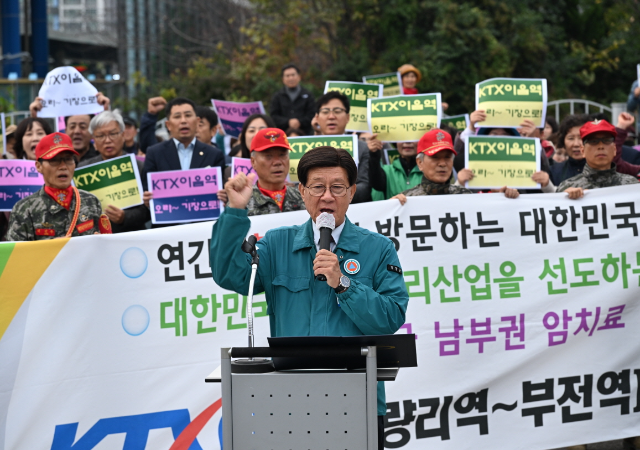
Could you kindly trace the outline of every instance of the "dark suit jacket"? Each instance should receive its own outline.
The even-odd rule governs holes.
[[[148,191],[147,180],[147,174],[154,172],[176,170],[181,170],[181,166],[174,140],[170,139],[152,146],[147,149],[142,178],[144,190]],[[213,167],[220,167],[223,174],[225,166],[225,158],[223,152],[219,149],[202,143],[196,140],[191,162],[190,169]]]
[[[275,122],[277,127],[285,131],[289,128],[289,119],[296,118],[300,121],[302,131],[309,135],[313,134],[311,125],[311,121],[315,115],[315,101],[311,93],[306,89],[301,86],[301,91],[297,98],[292,103],[284,88],[275,93],[272,98],[270,104],[270,115]]]

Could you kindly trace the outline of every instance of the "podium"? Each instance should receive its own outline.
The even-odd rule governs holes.
[[[269,338],[269,347],[221,348],[221,376],[208,376],[206,382],[222,382],[223,450],[294,450],[298,449],[311,450],[377,450],[377,381],[394,381],[400,367],[416,367],[415,335],[398,335],[337,337],[303,337]]]

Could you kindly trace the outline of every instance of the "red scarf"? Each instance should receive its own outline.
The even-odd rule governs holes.
[[[416,95],[419,93],[417,88],[409,88],[403,87],[404,95]]]
[[[47,186],[45,186],[44,189],[47,194],[55,201],[62,206],[67,210],[69,210],[73,196],[73,191],[71,185],[66,189],[58,189]]]
[[[273,199],[280,209],[282,211],[286,190],[286,185],[280,190],[273,191],[264,189],[258,183],[258,187],[260,191],[263,195],[267,196]]]

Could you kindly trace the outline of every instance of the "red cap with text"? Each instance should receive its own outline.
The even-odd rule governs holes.
[[[582,140],[591,134],[602,132],[610,134],[614,137],[617,137],[617,132],[614,126],[605,120],[594,120],[583,125],[580,129],[580,135]]]
[[[454,149],[453,143],[450,134],[440,129],[434,129],[424,134],[418,143],[417,150],[418,153],[424,153],[429,156],[432,156],[441,151],[447,150],[451,151],[456,155],[458,154]]]
[[[258,132],[254,137],[251,143],[251,151],[258,151],[258,152],[270,149],[276,147],[284,148],[290,151],[290,147],[285,132],[277,128],[266,128],[258,131]]]
[[[51,159],[60,153],[66,151],[71,151],[74,155],[79,156],[78,152],[74,150],[71,138],[66,134],[55,132],[44,137],[37,145],[35,151],[36,159],[43,159],[47,160]]]

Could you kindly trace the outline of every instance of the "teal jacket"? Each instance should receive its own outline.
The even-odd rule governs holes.
[[[355,275],[342,270],[351,280],[351,286],[346,292],[338,294],[325,282],[316,280],[313,273],[313,261],[317,251],[313,239],[313,231],[311,219],[302,225],[277,228],[269,231],[257,244],[260,261],[254,293],[265,292],[272,336],[340,336],[393,334],[404,324],[408,297],[403,275],[389,269],[388,265],[401,267],[393,242],[384,236],[353,225],[347,218],[335,250],[341,264],[350,259],[359,261],[360,269]],[[220,287],[247,295],[251,271],[249,255],[242,252],[241,245],[250,230],[250,221],[245,210],[227,207],[213,227],[210,252],[210,263],[214,280]],[[378,382],[378,415],[386,415],[384,383]]]

